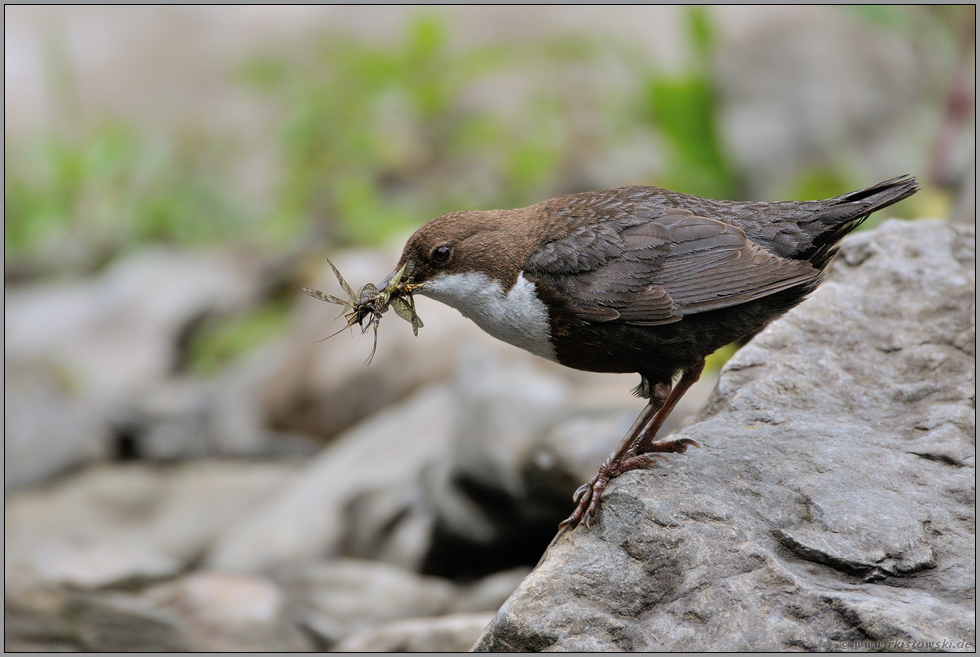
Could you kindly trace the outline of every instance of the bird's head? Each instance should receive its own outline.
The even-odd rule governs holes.
[[[482,274],[491,280],[498,280],[505,291],[512,286],[532,248],[530,230],[525,212],[518,210],[507,210],[454,212],[435,218],[416,231],[407,242],[398,264],[398,269],[410,263],[413,281],[419,288],[419,293],[426,294],[426,285],[431,287],[451,277],[468,274]]]

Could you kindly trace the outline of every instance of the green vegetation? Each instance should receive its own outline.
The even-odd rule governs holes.
[[[705,363],[705,370],[710,373],[719,371],[724,365],[736,352],[741,346],[737,343],[731,343],[719,349],[707,357]]]
[[[711,198],[735,198],[737,189],[734,173],[720,140],[716,115],[719,108],[709,68],[717,39],[704,7],[688,7],[686,16],[689,40],[694,52],[694,62],[683,73],[672,75],[656,72],[650,75],[647,84],[647,116],[670,146],[670,164],[668,172],[658,184],[666,188]]]
[[[582,42],[525,46],[494,44],[455,51],[450,48],[447,31],[438,19],[423,16],[409,25],[403,38],[393,45],[371,45],[341,34],[325,34],[306,58],[257,57],[245,67],[243,78],[257,89],[281,101],[286,116],[282,136],[284,176],[275,223],[288,238],[313,225],[339,243],[375,243],[393,232],[414,227],[426,218],[458,207],[509,206],[533,202],[555,185],[573,147],[567,102],[545,88],[527,95],[513,117],[497,114],[470,97],[478,82],[492,81],[505,74],[587,59],[594,53]]]
[[[237,80],[244,88],[279,105],[282,120],[275,138],[282,168],[272,211],[261,215],[242,201],[231,172],[240,152],[236,139],[188,130],[157,140],[122,122],[106,120],[87,132],[78,127],[73,77],[66,54],[49,80],[66,108],[56,129],[34,137],[8,136],[5,142],[5,268],[8,273],[27,263],[29,272],[91,271],[131,246],[159,240],[183,244],[247,242],[271,253],[315,253],[331,245],[374,244],[447,211],[464,208],[520,207],[556,195],[597,187],[590,165],[638,137],[649,138],[662,158],[660,166],[619,184],[647,183],[714,198],[740,198],[739,173],[720,137],[717,94],[711,71],[718,40],[707,9],[691,6],[684,13],[690,56],[685,66],[669,72],[620,45],[569,36],[532,43],[453,44],[445,24],[426,14],[409,23],[399,40],[374,44],[345,34],[325,33],[285,55],[256,55],[241,65]],[[189,350],[188,365],[193,371],[207,372],[284,326],[285,309],[276,302],[248,317],[204,327]],[[820,198],[842,193],[859,184],[841,167],[828,166],[803,173],[789,198]],[[862,19],[903,34],[912,34],[923,10],[868,6],[848,9]],[[925,12],[933,40],[945,24],[960,25],[962,11]],[[925,190],[907,203],[923,203],[934,213],[943,199]]]
[[[257,347],[285,330],[289,323],[291,305],[287,301],[277,300],[263,306],[244,316],[217,318],[205,322],[199,331],[195,332],[186,352],[183,365],[188,371],[198,374],[207,375],[217,373],[222,366]]]
[[[81,135],[63,128],[30,138],[7,136],[5,151],[5,253],[8,269],[22,260],[51,260],[83,269],[95,267],[132,245],[161,240],[182,243],[246,241],[273,252],[297,245],[373,244],[453,208],[517,207],[557,194],[595,187],[587,166],[638,135],[649,135],[663,153],[660,170],[622,184],[645,182],[716,198],[739,198],[738,173],[721,141],[717,122],[718,102],[711,71],[717,40],[707,9],[693,6],[684,12],[690,59],[679,71],[667,72],[622,46],[569,36],[535,42],[453,46],[446,27],[433,15],[421,15],[392,43],[370,43],[344,34],[326,33],[287,56],[256,55],[240,67],[239,83],[280,105],[283,117],[277,137],[283,169],[272,212],[263,217],[240,200],[231,171],[238,152],[234,139],[187,130],[166,140],[154,140],[120,121],[105,121]],[[857,183],[839,169],[821,169],[804,174],[790,196],[811,199],[843,192]],[[871,6],[848,10],[888,29],[907,31],[914,15],[903,9]],[[63,52],[52,83],[66,88],[51,94],[69,108],[59,124],[73,126],[73,74]],[[602,86],[603,75],[580,75],[585,70],[627,72],[620,86]],[[77,263],[65,252],[89,254]]]
[[[131,245],[156,241],[191,243],[229,239],[241,232],[249,214],[235,203],[233,189],[216,174],[228,156],[204,136],[186,135],[173,141],[152,143],[121,122],[107,122],[78,140],[47,134],[21,143],[9,138],[5,150],[5,201],[4,242],[6,258],[31,257],[63,258],[65,254],[81,254],[84,267],[100,264]]]

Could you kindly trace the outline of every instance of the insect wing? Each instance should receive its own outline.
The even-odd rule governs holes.
[[[339,298],[311,288],[302,288],[303,292],[312,297],[326,302],[345,306],[349,306],[351,305],[349,301],[345,301]]]
[[[391,300],[390,305],[395,310],[396,314],[407,322],[412,323],[413,312],[407,301],[402,297],[396,297],[395,299]]]
[[[411,321],[413,326],[413,331],[417,337],[418,329],[424,326],[421,319],[418,316],[416,310],[413,296],[410,294],[405,297],[410,308],[412,317]]]
[[[333,263],[327,258],[328,263],[342,287],[352,301],[358,300],[358,297]]]
[[[391,306],[399,317],[412,324],[414,334],[418,336],[418,329],[424,325],[415,313],[414,304],[410,297],[397,297],[391,301]]]

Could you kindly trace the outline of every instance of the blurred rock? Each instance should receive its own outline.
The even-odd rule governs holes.
[[[464,652],[469,650],[480,636],[484,628],[493,619],[493,614],[471,614],[456,614],[435,618],[414,619],[390,623],[377,628],[348,636],[332,649],[337,652]]]
[[[4,490],[17,489],[35,482],[44,480],[79,463],[108,457],[111,453],[111,429],[105,418],[75,390],[70,373],[63,371],[55,364],[27,366],[10,364],[5,358],[4,413]]]
[[[501,527],[487,515],[496,512],[534,516],[535,511],[531,505],[541,501],[528,499],[522,466],[527,462],[536,437],[565,413],[572,393],[565,381],[519,360],[502,360],[487,352],[469,349],[461,360],[454,383],[454,440],[451,455],[451,470],[445,482],[446,488],[436,493],[435,502],[441,523],[446,530],[482,542],[494,542]],[[473,505],[473,491],[493,491],[508,508],[496,510]]]
[[[838,170],[842,161],[856,167],[868,181],[884,179],[905,171],[919,170],[925,164],[905,136],[922,111],[921,92],[925,84],[924,69],[910,41],[895,33],[855,18],[835,7],[716,7],[719,23],[725,26],[716,56],[714,81],[719,85],[721,133],[748,187],[745,191],[749,198],[777,200],[791,192],[801,176],[823,170]]]
[[[236,361],[215,380],[215,393],[211,409],[209,432],[213,453],[225,455],[251,455],[290,452],[290,446],[281,444],[281,435],[269,430],[270,423],[269,406],[267,399],[268,391],[273,384],[276,372],[286,355],[287,345],[282,338],[262,346]],[[308,449],[296,450],[306,456],[315,454],[316,444],[310,441]]]
[[[179,359],[180,337],[189,324],[207,314],[229,312],[255,300],[260,282],[258,268],[251,263],[217,252],[197,253],[156,248],[137,252],[114,263],[100,278],[90,281],[23,287],[5,291],[5,357],[15,362],[58,362],[79,378],[77,384],[86,394],[106,403],[131,397],[134,388],[146,387],[170,374]]]
[[[39,547],[34,554],[34,566],[43,580],[47,583],[76,588],[93,589],[115,586],[132,586],[176,575],[185,566],[181,561],[160,551],[158,547],[142,537],[125,537],[129,540],[98,540],[91,542],[70,539],[62,543],[53,542]]]
[[[467,586],[461,588],[452,604],[452,612],[459,614],[478,612],[496,612],[523,580],[531,571],[531,567],[519,567],[495,573],[484,577]]]
[[[551,425],[563,417],[602,414],[629,409],[621,423],[627,427],[644,403],[628,395],[634,377],[577,374],[505,346],[482,341],[459,345],[460,361],[451,388],[435,387],[386,410],[353,429],[325,450],[288,489],[222,538],[207,559],[217,569],[258,572],[324,557],[347,556],[376,559],[433,574],[470,578],[535,561],[568,508],[571,493],[579,484],[584,467],[555,470],[556,459],[540,455],[546,448],[561,454],[563,445],[541,443]],[[605,444],[588,462],[590,470],[598,466],[612,448]],[[466,563],[478,567],[479,571],[459,571]]]
[[[415,569],[429,549],[432,517],[421,494],[420,482],[433,464],[444,458],[448,448],[452,410],[452,397],[445,386],[432,386],[396,406],[384,410],[338,439],[294,477],[290,485],[224,534],[207,556],[207,561],[214,569],[255,572],[327,557],[343,555],[375,558]]]
[[[260,272],[254,263],[216,252],[192,253],[158,248],[139,252],[115,262],[105,273],[95,280],[16,287],[5,290],[5,483],[19,487],[37,481],[66,468],[117,451],[106,423],[115,422],[127,407],[171,374],[181,359],[182,341],[191,327],[205,315],[231,312],[255,302],[261,290]]]
[[[75,624],[66,613],[69,603],[69,592],[52,587],[38,588],[28,591],[12,589],[5,585],[4,606],[4,647],[7,652],[78,651],[80,647]]]
[[[125,453],[120,455],[129,458],[161,460],[200,457],[216,452],[211,438],[212,414],[218,387],[213,381],[182,378],[163,381],[132,402],[126,410],[116,416],[114,424],[118,427],[118,434],[125,442]]]
[[[345,636],[371,629],[381,623],[395,619],[434,616],[446,612],[454,596],[455,588],[451,582],[440,578],[422,576],[408,570],[378,562],[350,559],[316,563],[285,571],[280,578],[292,599],[293,616],[328,649]]]
[[[117,434],[128,441],[129,457],[160,460],[209,456],[311,456],[320,445],[310,437],[270,430],[267,397],[287,349],[283,341],[272,341],[243,356],[220,373],[207,379],[186,376],[161,381],[115,415]]]
[[[449,456],[432,475],[427,491],[437,516],[433,545],[422,570],[451,578],[470,578],[524,564],[534,564],[550,541],[559,522],[572,511],[572,492],[592,475],[620,441],[646,402],[630,395],[636,376],[591,375],[553,367],[540,359],[505,356],[475,348],[465,351],[454,380],[454,441]],[[665,431],[670,431],[702,407],[716,379],[709,374],[685,398]]]
[[[528,461],[542,481],[549,481],[548,486],[563,491],[573,491],[580,485],[593,477],[601,465],[620,443],[645,405],[645,400],[633,398],[629,410],[619,410],[615,408],[599,409],[587,414],[568,413],[569,417],[556,423],[538,437]],[[705,372],[700,380],[690,388],[664,423],[659,435],[665,436],[688,424],[706,403],[718,380],[717,372]],[[629,390],[624,381],[623,388]]]
[[[711,650],[829,650],[839,641],[874,640],[885,650],[900,648],[894,641],[975,641],[975,234],[972,228],[951,227],[941,221],[890,222],[873,231],[848,237],[826,283],[808,301],[762,332],[729,362],[701,419],[681,432],[705,447],[656,468],[628,473],[610,482],[593,525],[559,535],[535,570],[503,606],[478,643],[478,650]]]
[[[183,578],[151,588],[139,597],[158,608],[169,612],[179,618],[183,637],[188,650],[199,652],[249,652],[262,651],[293,652],[311,649],[308,641],[288,619],[285,594],[274,582],[262,578],[233,574],[198,572]]]
[[[170,652],[180,651],[213,652],[271,651],[292,652],[310,649],[309,642],[287,616],[286,597],[278,585],[268,580],[247,576],[200,572],[149,588],[141,593],[103,592],[59,592],[52,590],[7,603],[5,636],[8,643],[31,642],[42,648],[52,645],[98,652],[128,652],[137,651]]]
[[[369,366],[364,363],[372,350],[372,330],[362,336],[359,329],[353,330],[353,337],[346,331],[328,340],[323,339],[343,327],[342,308],[307,297],[300,298],[296,330],[290,340],[290,353],[284,355],[279,368],[272,378],[274,391],[268,397],[272,426],[289,431],[331,438],[382,408],[402,399],[425,384],[450,378],[455,366],[457,349],[463,341],[493,341],[452,308],[416,295],[418,313],[425,325],[417,337],[413,335],[410,325],[391,313],[383,317],[378,334],[378,350]],[[399,257],[401,244],[379,251],[349,251],[336,255],[334,262],[355,291],[368,282],[378,283],[392,271]],[[322,272],[312,286],[345,299],[331,269],[324,263]]]
[[[35,641],[16,639],[6,639],[4,643],[4,652],[13,653],[40,652],[48,653],[67,652],[75,652],[79,651],[79,646],[69,643],[61,642]]]
[[[180,619],[172,614],[158,609],[151,603],[136,596],[123,594],[80,595],[71,603],[67,611],[79,644],[84,650],[92,652],[187,652],[190,648],[183,635]]]
[[[5,590],[8,596],[18,600],[46,587],[70,587],[84,589],[131,586],[175,575],[201,556],[208,546],[230,525],[283,485],[292,468],[288,465],[202,462],[169,469],[135,465],[92,468],[49,488],[8,496],[5,502]]]

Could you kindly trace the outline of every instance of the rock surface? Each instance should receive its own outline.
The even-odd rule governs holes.
[[[432,386],[402,404],[386,409],[326,448],[284,488],[226,533],[208,554],[207,561],[215,569],[250,572],[270,571],[299,563],[342,555],[375,558],[406,567],[417,567],[427,550],[432,518],[418,492],[422,472],[445,452],[449,440],[451,400],[446,386]]]
[[[508,600],[478,642],[477,650],[661,651],[827,650],[852,640],[895,641],[975,641],[975,235],[972,228],[953,228],[938,221],[886,222],[879,229],[849,237],[827,281],[807,302],[761,333],[729,362],[700,421],[681,432],[705,448],[645,471],[633,471],[611,482],[594,524],[558,536],[537,567]]]
[[[5,371],[5,489],[18,488],[44,480],[75,465],[110,456],[118,449],[118,424],[127,409],[169,377],[180,364],[182,343],[195,324],[208,315],[221,315],[251,307],[261,295],[261,273],[254,261],[214,252],[186,252],[156,247],[135,253],[113,263],[105,272],[90,280],[14,287],[5,292],[4,335]]]
[[[53,486],[12,496],[5,503],[5,592],[17,600],[29,593],[49,587],[66,587],[83,590],[133,586],[176,575],[195,562],[218,537],[259,502],[282,488],[295,468],[287,464],[202,461],[166,469],[138,464],[93,467]]]
[[[350,429],[328,446],[284,488],[222,537],[206,557],[209,566],[223,570],[266,572],[320,558],[351,557],[378,560],[431,574],[468,581],[493,572],[535,562],[554,533],[555,526],[569,511],[570,493],[598,467],[634,419],[644,403],[628,394],[636,378],[622,375],[561,376],[554,366],[504,345],[502,349],[476,342],[459,345],[459,366],[450,384],[434,384]],[[578,421],[578,431],[565,431],[567,423]],[[698,408],[705,397],[692,394]]]
[[[426,324],[416,337],[407,323],[390,314],[381,321],[376,354],[368,368],[364,363],[371,351],[372,335],[345,331],[329,340],[322,340],[345,326],[338,318],[342,308],[304,296],[297,303],[297,322],[286,353],[273,377],[274,392],[268,400],[270,419],[277,428],[330,439],[387,406],[400,401],[425,385],[451,377],[455,364],[455,354],[462,341],[493,342],[491,338],[451,308],[420,296],[416,300],[419,315]],[[380,282],[397,263],[403,241],[392,248],[375,251],[353,250],[331,255],[331,259],[354,288],[370,281]],[[344,296],[331,269],[325,263],[313,286],[333,295]]]
[[[453,385],[454,430],[447,455],[430,474],[425,490],[435,517],[433,545],[425,561],[424,571],[457,579],[469,579],[502,569],[535,563],[553,536],[556,526],[572,511],[571,492],[590,478],[619,442],[646,402],[629,394],[637,376],[582,373],[580,378],[567,368],[557,370],[541,359],[529,360],[475,349],[464,352]],[[668,433],[702,407],[716,379],[709,373],[678,409],[665,428]]]
[[[333,650],[339,652],[463,652],[470,649],[485,627],[493,619],[493,614],[477,614],[455,614],[434,618],[413,619],[391,623],[374,629],[349,636],[335,646]]]
[[[311,564],[285,571],[280,577],[292,600],[293,615],[306,631],[316,638],[323,648],[330,648],[338,641],[353,633],[369,631],[376,626],[397,619],[437,616],[448,611],[456,593],[453,583],[442,578],[423,576],[406,569],[374,561],[350,559],[339,559]]]
[[[198,572],[177,580],[158,585],[143,593],[140,597],[157,608],[170,613],[178,618],[183,641],[191,652],[240,652],[271,651],[292,652],[311,649],[310,643],[288,616],[287,597],[278,585],[267,579],[244,575],[208,572]]]

